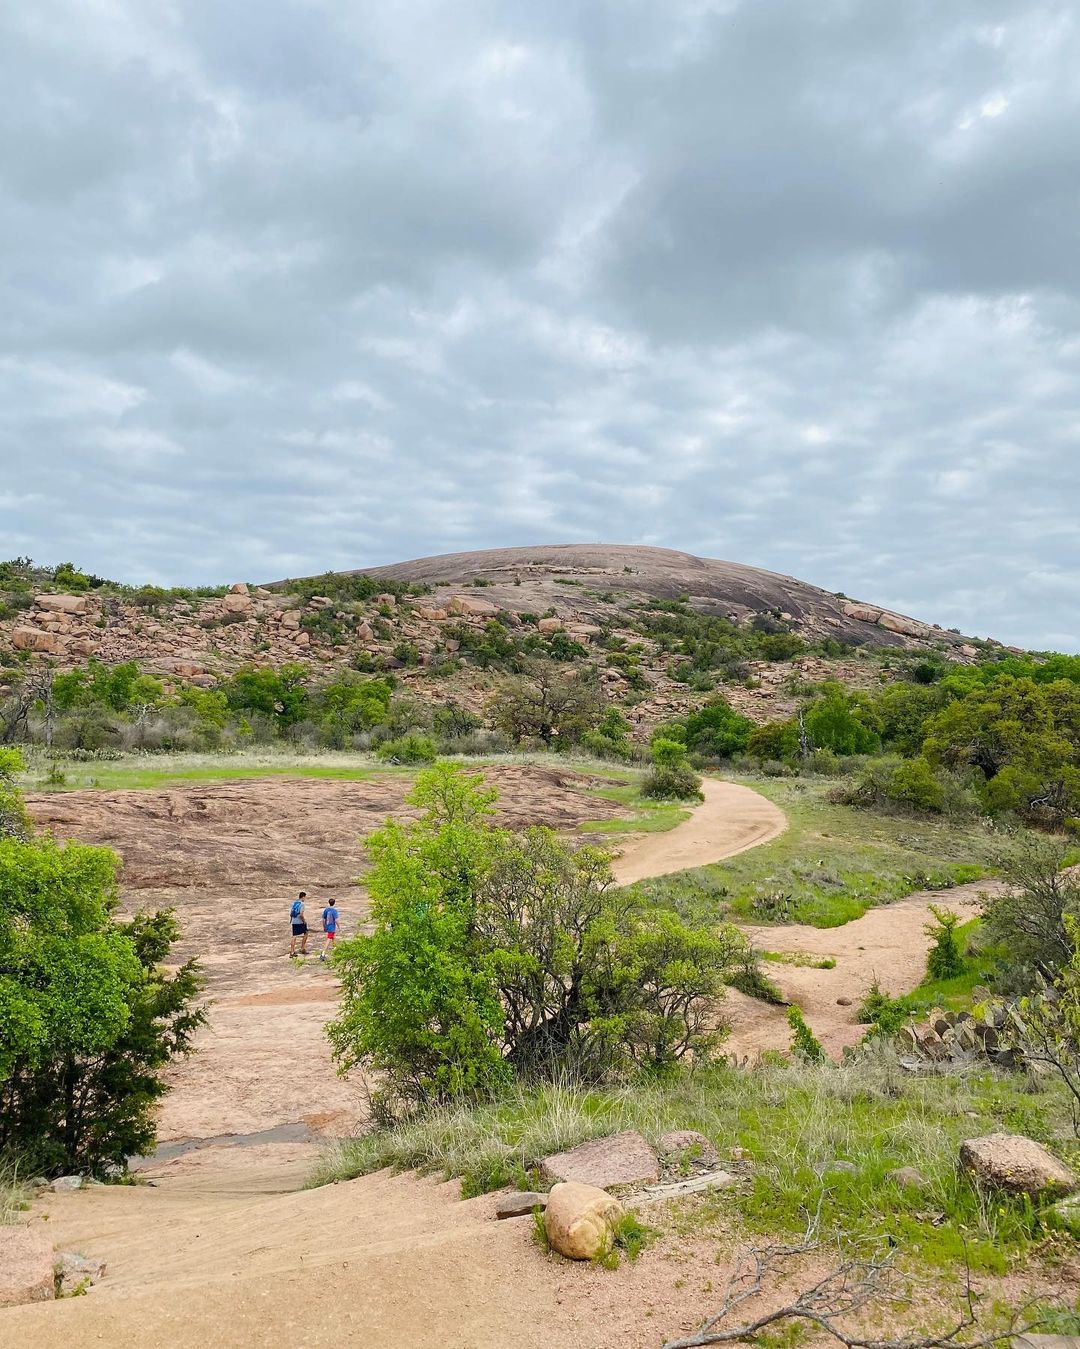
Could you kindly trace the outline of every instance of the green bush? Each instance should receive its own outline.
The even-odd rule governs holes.
[[[0,1150],[17,1152],[34,1169],[46,1174],[124,1164],[128,1155],[152,1152],[155,1139],[154,1109],[167,1088],[159,1072],[176,1054],[186,1052],[204,1015],[194,1005],[202,984],[194,961],[169,974],[164,966],[179,932],[171,913],[141,914],[127,922],[116,919],[118,858],[107,849],[72,843],[59,847],[52,838],[8,837],[0,840]]]
[[[748,718],[734,711],[726,700],[717,695],[705,707],[685,718],[685,745],[690,753],[705,759],[726,759],[746,749],[754,726]]]
[[[688,1053],[703,1063],[717,1043],[715,1004],[728,969],[743,959],[746,942],[733,927],[718,931],[686,925],[672,912],[651,910],[633,895],[611,889],[607,855],[591,847],[571,848],[545,828],[515,834],[492,827],[489,818],[495,794],[456,765],[442,764],[419,775],[408,800],[425,812],[419,821],[404,826],[391,822],[367,840],[373,866],[367,877],[375,931],[342,943],[335,958],[342,980],[342,1006],[328,1033],[342,1067],[361,1065],[384,1076],[379,1108],[389,1113],[435,1101],[486,1094],[504,1084],[511,1074],[546,1075],[568,1072],[594,1079],[629,1069],[665,1070]]]
[[[932,945],[927,957],[927,974],[930,980],[945,980],[955,978],[963,974],[966,968],[964,954],[956,930],[962,921],[959,914],[931,905],[930,910],[934,920],[924,927],[925,933],[932,938]]]
[[[640,790],[642,796],[655,800],[703,800],[700,777],[684,759],[674,763],[655,765],[643,778]]]
[[[397,738],[384,741],[377,747],[376,754],[380,759],[404,764],[429,764],[434,762],[438,753],[436,742],[429,736],[414,732]]]
[[[794,1004],[788,1008],[787,1021],[792,1031],[791,1052],[794,1057],[806,1063],[824,1062],[826,1057],[823,1047],[813,1034],[806,1022],[799,1007]]]

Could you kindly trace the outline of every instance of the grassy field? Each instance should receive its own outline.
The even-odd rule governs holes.
[[[974,1268],[1002,1273],[1017,1253],[1046,1235],[1046,1225],[1029,1203],[981,1196],[956,1168],[960,1140],[999,1130],[1022,1133],[1050,1144],[1067,1158],[1077,1145],[1061,1141],[1068,1135],[1066,1103],[1054,1088],[1034,1096],[1024,1090],[1024,1079],[977,1073],[914,1078],[902,1072],[885,1045],[839,1065],[768,1064],[752,1071],[720,1066],[664,1082],[601,1090],[565,1085],[524,1086],[496,1101],[434,1110],[399,1126],[353,1139],[328,1153],[312,1183],[352,1177],[387,1166],[420,1169],[462,1178],[466,1195],[510,1185],[534,1186],[536,1164],[543,1155],[628,1128],[638,1129],[655,1144],[667,1128],[695,1128],[714,1141],[729,1166],[733,1148],[750,1161],[741,1184],[683,1208],[675,1221],[687,1231],[799,1232],[819,1205],[824,1234],[841,1234],[848,1240],[889,1236],[923,1263],[956,1268],[967,1258]],[[888,1173],[904,1166],[916,1167],[927,1183],[923,1190],[904,1189]]]
[[[780,779],[741,776],[734,779],[762,793],[784,810],[790,824],[785,833],[771,842],[714,865],[642,884],[656,900],[712,916],[755,922],[797,922],[825,928],[839,926],[860,916],[870,907],[895,901],[921,889],[943,889],[990,875],[1003,839],[979,821],[954,821],[931,817],[891,816],[830,803],[826,797],[834,782],[818,778]]]

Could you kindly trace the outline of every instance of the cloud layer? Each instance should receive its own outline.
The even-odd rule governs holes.
[[[1080,32],[1070,0],[1018,6],[999,0],[864,6],[855,0],[565,0],[357,5],[347,0],[44,1],[0,10],[0,73],[8,110],[0,154],[0,529],[3,553],[73,561],[121,579],[169,582],[263,579],[486,545],[599,540],[661,544],[769,567],[954,626],[1028,645],[1079,650],[1080,354]]]

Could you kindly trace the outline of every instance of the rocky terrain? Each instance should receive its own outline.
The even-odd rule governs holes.
[[[587,650],[610,699],[632,702],[631,721],[640,727],[685,710],[700,698],[671,677],[672,659],[638,627],[637,616],[651,600],[680,600],[698,612],[742,623],[766,616],[813,644],[832,638],[856,648],[947,652],[953,660],[972,660],[980,649],[961,635],[767,571],[664,549],[619,545],[560,545],[451,554],[372,569],[365,573],[397,586],[360,602],[314,593],[312,578],[255,585],[238,581],[219,597],[144,601],[105,588],[75,595],[38,590],[28,605],[0,623],[0,647],[64,670],[93,657],[109,664],[134,660],[151,673],[207,688],[240,665],[300,662],[316,671],[340,666],[394,670],[409,690],[426,701],[454,700],[480,712],[498,676],[470,664],[458,668],[463,629],[479,633],[496,616],[511,630],[534,630],[547,637],[560,631]],[[864,659],[826,659],[807,652],[788,662],[753,661],[749,685],[724,687],[734,705],[759,721],[788,713],[796,704],[786,687],[793,676],[812,681],[831,677],[856,686],[876,683],[877,671]],[[637,650],[641,677],[632,697],[626,669],[605,654],[612,639]],[[417,592],[403,596],[400,582]]]

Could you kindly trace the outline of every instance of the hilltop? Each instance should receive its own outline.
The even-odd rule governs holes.
[[[832,678],[859,688],[880,684],[881,667],[925,659],[969,662],[991,645],[778,573],[666,549],[626,545],[554,545],[455,553],[357,571],[193,590],[122,586],[83,575],[66,564],[50,571],[12,562],[0,569],[0,658],[9,668],[25,664],[68,670],[93,659],[112,665],[131,661],[175,687],[211,688],[243,666],[304,666],[314,675],[339,669],[394,673],[401,686],[423,703],[454,703],[481,715],[499,677],[522,652],[595,666],[608,700],[623,704],[636,731],[684,711],[721,682],[732,704],[758,721],[786,714],[795,706],[798,685]]]

